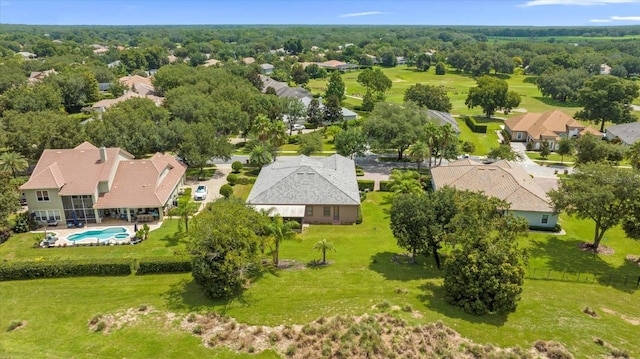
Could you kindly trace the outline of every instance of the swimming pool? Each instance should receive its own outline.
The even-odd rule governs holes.
[[[129,239],[129,233],[125,227],[111,227],[99,230],[90,230],[82,232],[69,235],[66,239],[72,242],[77,242],[85,239],[96,240],[96,239],[101,242],[105,242],[112,239],[119,240]]]

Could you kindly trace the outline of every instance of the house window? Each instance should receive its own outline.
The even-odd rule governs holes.
[[[35,220],[38,221],[47,221],[47,212],[45,211],[34,211],[33,214]]]
[[[542,218],[541,223],[543,224],[547,224],[549,219],[549,215],[545,214],[541,216],[543,217]]]
[[[517,132],[516,135],[516,139],[521,140],[522,138],[522,134],[521,132]]]
[[[306,206],[305,211],[305,216],[313,216],[313,207],[311,206]]]
[[[48,191],[44,190],[37,190],[36,193],[37,201],[41,202],[44,201],[48,201],[50,200]]]
[[[323,207],[323,214],[326,218],[327,217],[331,215],[331,207]]]

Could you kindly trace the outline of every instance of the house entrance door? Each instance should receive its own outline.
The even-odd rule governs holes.
[[[339,220],[339,206],[334,206],[334,216],[333,218],[334,222],[338,222]]]

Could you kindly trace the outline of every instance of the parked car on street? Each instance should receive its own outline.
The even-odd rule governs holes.
[[[195,191],[194,194],[194,200],[205,200],[207,196],[208,192],[208,191],[207,187],[203,185],[199,185]]]
[[[300,124],[294,124],[292,128],[294,130],[304,130],[306,127],[304,125]]]

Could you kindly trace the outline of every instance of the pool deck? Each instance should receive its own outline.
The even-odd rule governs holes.
[[[89,238],[77,241],[68,241],[67,237],[73,234],[93,230],[100,230],[109,228],[122,227],[126,228],[130,235],[134,234],[134,223],[127,223],[110,225],[100,224],[91,224],[81,228],[51,227],[46,228],[46,234],[55,233],[57,239],[53,247],[80,245],[91,243],[95,243],[95,238]],[[159,220],[158,222],[148,223],[147,224],[150,228],[150,232],[160,227],[163,223]],[[42,234],[44,239],[45,229],[34,231],[30,233]],[[117,242],[129,243],[129,239],[125,239],[124,240],[120,240]],[[143,224],[138,224],[138,229],[142,228]]]

